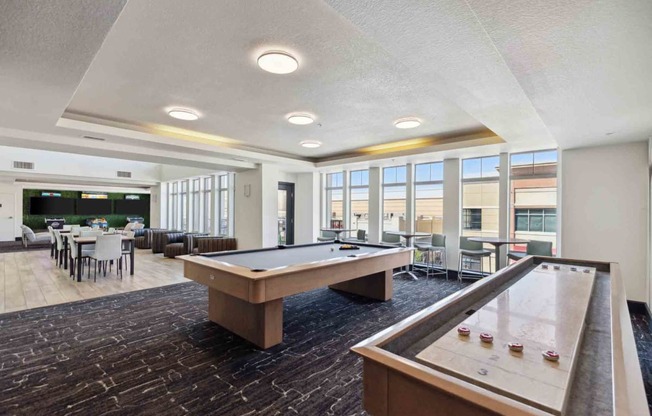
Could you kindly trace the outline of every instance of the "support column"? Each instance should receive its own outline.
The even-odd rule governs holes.
[[[415,201],[414,194],[415,196],[414,187],[414,164],[408,163],[406,166],[406,188],[405,192],[406,198],[406,232],[410,233],[414,232],[415,228]]]
[[[351,229],[351,221],[350,214],[351,210],[350,203],[350,170],[343,170],[342,195],[342,201],[343,207],[342,211],[343,221],[343,228],[347,229]]]
[[[509,234],[510,190],[509,185],[510,180],[509,159],[509,153],[501,153],[499,161],[499,203],[498,234],[499,238],[507,238]],[[510,250],[510,246],[504,244],[496,255],[501,257],[496,258],[496,267],[500,264],[505,264],[506,250]]]
[[[443,194],[444,195],[443,206],[443,232],[446,237],[448,268],[452,270],[457,270],[460,232],[461,202],[460,159],[447,159],[443,161],[444,171]]]
[[[379,243],[381,239],[382,227],[382,169],[378,167],[371,167],[369,170],[369,211],[368,215],[369,219],[368,242],[372,243]]]

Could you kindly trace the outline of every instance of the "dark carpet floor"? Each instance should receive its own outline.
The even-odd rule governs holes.
[[[56,306],[0,315],[0,414],[35,415],[129,415],[133,414],[162,415],[363,415],[361,403],[361,361],[348,350],[351,346],[459,289],[458,282],[431,279],[416,281],[395,280],[395,298],[389,302],[378,302],[325,289],[321,289],[287,298],[284,307],[284,343],[263,352],[206,320],[207,290],[193,282]],[[634,319],[639,347],[652,339],[649,320]],[[651,364],[648,357],[642,357],[648,392],[652,392]]]
[[[648,313],[632,313],[631,316],[634,333],[640,362],[644,380],[650,413],[652,416],[652,322],[647,314]]]

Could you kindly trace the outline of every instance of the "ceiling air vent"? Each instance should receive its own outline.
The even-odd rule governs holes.
[[[14,161],[13,164],[13,168],[18,169],[22,169],[33,170],[34,168],[34,163],[32,162],[26,162],[18,161]]]
[[[125,171],[117,171],[117,177],[122,178],[131,178],[132,174],[131,172]]]

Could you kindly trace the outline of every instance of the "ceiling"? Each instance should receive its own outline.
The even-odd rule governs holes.
[[[472,148],[508,151],[556,147],[569,148],[641,140],[652,136],[652,83],[648,77],[652,62],[652,4],[649,0],[548,2],[481,0],[394,1],[388,0],[221,1],[71,0],[62,5],[34,0],[10,0],[0,3],[0,144],[99,155],[203,168],[246,169],[260,162],[276,163],[298,171],[323,166]],[[259,70],[255,59],[266,50],[288,51],[300,61],[297,73],[276,76]],[[195,108],[202,117],[193,123],[168,118],[167,107]],[[290,125],[284,118],[291,112],[308,112],[316,115],[316,123],[306,126]],[[392,122],[407,115],[420,118],[424,124],[412,130],[395,129]],[[320,149],[305,149],[297,144],[309,138],[322,141]],[[90,134],[104,141],[83,139]]]

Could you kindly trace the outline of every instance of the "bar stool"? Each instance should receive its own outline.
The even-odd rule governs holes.
[[[468,240],[468,237],[460,237],[459,252],[458,277],[460,283],[464,278],[475,279],[479,279],[484,277],[483,260],[485,257],[489,257],[489,268],[491,269],[491,257],[492,252],[490,250],[484,249],[483,243]],[[480,260],[480,275],[474,274],[463,274],[463,257]]]
[[[415,243],[416,250],[422,252],[427,256],[426,267],[426,276],[444,275],[446,276],[446,280],[448,280],[447,258],[446,245],[446,236],[442,234],[433,234],[429,242],[430,243]],[[439,261],[436,263],[436,257],[439,257]]]

